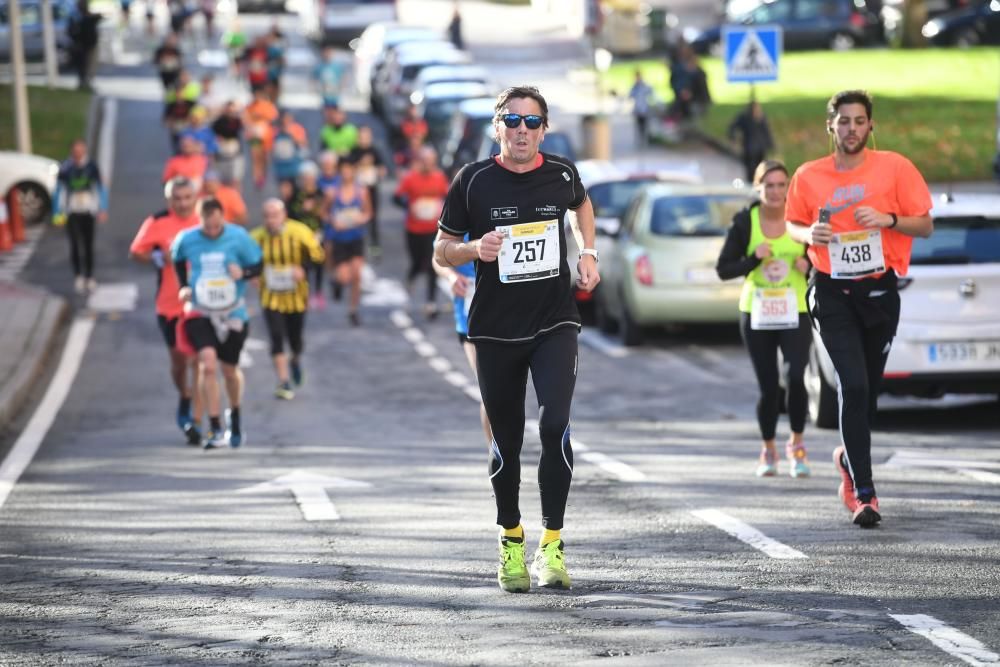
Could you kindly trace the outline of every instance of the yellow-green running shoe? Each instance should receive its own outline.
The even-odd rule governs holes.
[[[549,588],[571,589],[571,582],[564,563],[564,544],[561,539],[553,541],[541,546],[536,550],[531,568],[531,572],[535,577],[539,586]]]
[[[525,561],[525,549],[523,539],[505,537],[500,536],[499,543],[500,564],[498,568],[497,578],[500,588],[505,591],[514,593],[527,592],[530,588],[530,578]]]

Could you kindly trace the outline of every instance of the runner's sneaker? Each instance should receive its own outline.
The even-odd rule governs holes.
[[[853,523],[863,528],[869,528],[873,527],[881,521],[881,516],[879,512],[879,505],[873,489],[858,489],[858,497],[856,500],[856,508],[853,513],[852,517]]]
[[[292,361],[290,364],[290,371],[292,383],[297,387],[302,387],[304,380],[304,374],[300,363]]]
[[[98,284],[95,278],[92,278],[87,279],[86,288],[88,292],[92,293],[96,291]]]
[[[234,421],[232,417],[232,411],[228,408],[225,412],[225,422],[227,426],[225,434],[225,438],[228,442],[230,447],[234,449],[239,448],[244,442],[244,438],[242,433],[241,426],[238,420]]]
[[[186,433],[189,426],[193,424],[193,419],[190,412],[178,408],[176,415],[176,421],[178,428]]]
[[[841,481],[838,490],[838,495],[841,500],[849,511],[853,513],[856,509],[857,502],[853,480],[850,473],[845,456],[845,447],[842,445],[835,449],[832,456],[835,466],[841,477]]]
[[[811,471],[807,462],[807,456],[805,447],[802,444],[796,445],[789,443],[786,447],[786,454],[790,464],[789,475],[794,478],[801,478],[810,477]]]
[[[278,385],[275,390],[275,397],[282,400],[292,400],[294,397],[294,392],[291,386],[287,381]]]
[[[191,422],[189,422],[184,429],[184,433],[187,439],[187,444],[193,446],[198,446],[202,444],[202,434],[198,426]]]
[[[760,456],[758,465],[755,473],[757,477],[772,477],[777,475],[777,456],[776,452],[773,448],[763,447]]]
[[[81,295],[86,293],[87,285],[86,279],[82,276],[76,276],[74,283],[74,289],[76,293]]]
[[[541,546],[536,550],[531,568],[531,572],[535,577],[539,586],[549,588],[571,589],[570,579],[564,564],[564,542],[560,539]]]
[[[525,548],[523,539],[500,536],[499,543],[500,564],[497,575],[499,585],[502,590],[513,593],[527,592],[530,588],[530,577],[525,562]]]
[[[208,450],[225,447],[226,443],[225,434],[223,430],[210,430],[206,434],[204,441],[202,446],[204,450]]]

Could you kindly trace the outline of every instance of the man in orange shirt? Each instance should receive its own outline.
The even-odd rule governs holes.
[[[182,176],[190,180],[194,187],[196,192],[200,192],[204,177],[208,167],[208,159],[204,152],[202,144],[194,137],[190,135],[182,135],[180,139],[180,153],[168,159],[165,165],[161,181],[165,184],[177,176]]]
[[[202,200],[213,198],[219,201],[222,206],[225,220],[245,227],[247,223],[247,210],[245,202],[240,193],[233,187],[223,184],[218,173],[210,169],[205,175],[201,196]]]
[[[169,209],[152,214],[144,221],[130,247],[130,258],[138,262],[153,264],[157,270],[156,310],[159,327],[167,345],[170,357],[172,379],[180,395],[176,418],[178,425],[187,437],[188,444],[201,445],[200,419],[201,406],[197,396],[197,358],[185,356],[177,347],[176,329],[184,307],[178,297],[179,286],[169,249],[176,235],[182,231],[200,224],[200,218],[196,212],[197,192],[190,179],[180,176],[171,179],[164,187]]]
[[[436,151],[430,147],[424,147],[420,151],[412,169],[399,183],[393,200],[407,211],[405,224],[410,265],[407,281],[408,290],[412,293],[413,283],[421,272],[427,275],[427,302],[425,306],[425,313],[429,320],[437,316],[436,295],[436,275],[432,263],[437,224],[450,185],[443,171],[438,167]]]
[[[792,239],[809,245],[808,254],[814,268],[807,296],[810,313],[837,372],[842,445],[834,451],[834,462],[841,476],[839,494],[857,526],[870,527],[882,520],[871,472],[871,429],[884,368],[898,324],[900,308],[897,279],[908,272],[913,237],[928,237],[932,233],[931,198],[926,183],[914,165],[898,153],[866,149],[869,136],[873,138],[872,99],[865,91],[851,90],[834,94],[827,106],[827,130],[836,146],[834,154],[802,165],[791,179],[786,205],[787,227]]]
[[[279,116],[278,109],[268,97],[266,90],[259,89],[254,91],[254,99],[246,106],[244,124],[247,132],[252,164],[254,182],[257,189],[263,188],[268,165],[268,156],[271,150],[274,134],[272,124],[276,122]]]

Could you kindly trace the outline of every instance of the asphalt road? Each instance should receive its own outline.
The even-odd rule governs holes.
[[[160,206],[158,177],[167,149],[166,137],[151,122],[159,108],[140,90],[119,99],[111,222],[101,230],[98,277],[102,282],[136,285],[136,309],[97,314],[75,381],[41,447],[0,512],[0,665],[95,664],[763,664],[767,665],[1000,663],[1000,453],[995,402],[887,403],[873,447],[885,523],[874,531],[851,526],[836,497],[836,478],[829,458],[837,433],[811,429],[806,436],[815,474],[810,480],[754,479],[756,437],[753,374],[733,329],[699,329],[659,334],[641,348],[626,351],[588,329],[584,332],[573,420],[577,462],[564,533],[573,591],[507,595],[496,589],[494,512],[470,375],[447,316],[428,323],[393,288],[405,269],[400,214],[386,202],[378,288],[367,296],[362,329],[349,328],[342,303],[308,316],[306,385],[291,403],[276,401],[261,319],[252,320],[244,415],[249,443],[240,451],[205,452],[184,446],[173,423],[174,398],[152,309],[154,275],[125,259],[127,246],[143,216]],[[22,278],[65,292],[69,285],[63,238],[48,233]],[[280,478],[303,494],[323,486],[338,518],[308,522],[289,488],[260,485]],[[533,482],[522,493],[529,542],[538,540],[540,511]],[[532,480],[538,439],[526,437],[525,480]],[[133,82],[152,74],[138,67],[126,73]],[[315,127],[318,117],[305,111],[306,126]]]

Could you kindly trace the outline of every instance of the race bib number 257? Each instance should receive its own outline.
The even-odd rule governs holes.
[[[505,236],[498,259],[498,265],[501,282],[507,283],[537,280],[558,276],[560,272],[560,243],[558,220],[495,227]]]

